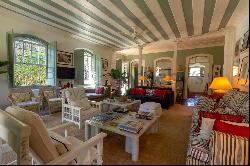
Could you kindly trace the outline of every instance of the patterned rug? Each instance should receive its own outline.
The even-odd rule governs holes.
[[[165,110],[160,118],[160,129],[159,133],[155,134],[149,134],[140,136],[139,155],[139,161],[135,162],[131,161],[131,155],[125,152],[125,137],[109,132],[108,131],[108,136],[104,140],[104,154],[103,158],[104,164],[111,165],[119,164],[120,165],[127,165],[125,164],[133,165],[138,164],[142,165],[147,164],[154,165],[152,164],[169,165],[185,165],[185,160],[191,123],[192,112],[190,108],[186,106],[177,104],[169,108],[169,110]],[[42,118],[48,128],[56,126],[61,124],[61,113],[56,113],[49,116],[43,116]],[[84,136],[84,129],[80,130],[76,127],[71,127],[69,130],[69,135],[77,137],[79,139],[83,140]],[[63,135],[64,131],[63,130],[59,133]]]

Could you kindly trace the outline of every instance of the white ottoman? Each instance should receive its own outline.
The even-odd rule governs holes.
[[[139,110],[139,111],[144,112],[150,112],[154,114],[154,116],[161,116],[162,112],[162,109],[160,103],[152,102],[146,102],[142,104],[141,103]]]

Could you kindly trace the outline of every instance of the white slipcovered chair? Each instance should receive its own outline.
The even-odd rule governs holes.
[[[38,115],[40,112],[40,106],[41,102],[40,101],[40,97],[38,96],[36,97],[33,92],[32,89],[28,88],[15,88],[11,89],[8,96],[8,100],[10,101],[13,106],[18,106],[24,108],[24,109],[32,111],[37,113]]]
[[[56,87],[50,86],[45,87],[47,86],[43,87],[40,87],[39,94],[40,92],[40,97],[42,101],[43,105],[43,109],[44,109],[48,108],[49,112],[49,114],[53,113],[57,111],[61,111],[62,109],[62,100],[57,93],[57,91]]]
[[[92,164],[95,160],[98,165],[102,164],[103,144],[103,138],[106,137],[106,133],[101,133],[84,142],[77,139],[77,138],[70,136],[67,137],[66,131],[65,134],[65,138],[55,133],[62,128],[66,128],[74,123],[67,123],[51,129],[47,129],[44,124],[40,117],[36,114],[30,111],[25,110],[19,107],[13,106],[6,108],[6,112],[0,111],[0,129],[1,137],[4,137],[17,154],[17,164],[38,164],[55,165],[78,164]],[[11,134],[4,132],[9,130]]]
[[[91,103],[88,99],[85,94],[85,89],[82,87],[74,87],[76,88],[72,88],[64,89],[62,92],[62,122],[66,121],[75,123],[79,128],[80,130],[84,125],[85,121],[98,114],[102,112],[101,111],[99,108],[93,107],[96,105],[91,104]]]

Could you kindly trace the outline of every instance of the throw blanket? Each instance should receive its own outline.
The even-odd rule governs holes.
[[[140,109],[147,110],[157,110],[155,109],[161,108],[161,107],[160,103],[150,102],[146,102],[140,105]]]

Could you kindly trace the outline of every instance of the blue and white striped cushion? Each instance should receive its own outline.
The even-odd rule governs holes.
[[[248,156],[249,152],[248,143],[248,139],[246,138],[241,137],[216,131],[215,130],[213,135],[212,142],[211,160],[210,164],[213,165],[248,165]]]

